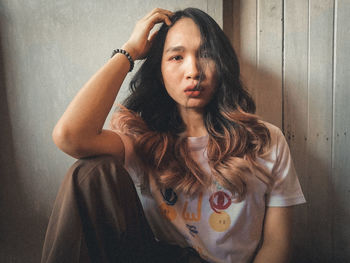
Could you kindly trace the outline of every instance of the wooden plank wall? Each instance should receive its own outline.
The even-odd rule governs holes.
[[[332,229],[333,229],[333,252],[339,262],[347,262],[350,258],[350,171],[350,119],[349,115],[350,111],[350,90],[349,86],[350,80],[350,53],[349,49],[350,45],[350,1],[346,0],[340,0],[335,2],[335,15],[334,52],[333,56],[334,60],[333,76],[333,112],[332,165],[333,179],[332,183],[333,189],[333,205],[334,213]]]
[[[350,126],[350,90],[348,86],[350,82],[350,0],[224,0],[224,16],[223,24],[224,30],[231,40],[240,59],[242,79],[255,98],[257,105],[257,113],[264,119],[278,126],[283,130],[289,144],[304,193],[308,203],[296,208],[294,219],[294,252],[292,262],[349,262],[350,254]]]

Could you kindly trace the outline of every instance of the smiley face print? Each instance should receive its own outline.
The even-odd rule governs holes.
[[[222,211],[219,213],[215,213],[217,212],[212,213],[209,218],[209,224],[212,229],[217,232],[222,232],[227,231],[231,224],[231,220],[230,217],[226,212]]]

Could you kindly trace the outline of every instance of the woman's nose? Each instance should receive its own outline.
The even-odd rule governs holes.
[[[200,71],[198,62],[197,58],[194,58],[190,57],[187,62],[186,65],[186,79],[199,79],[200,73]]]

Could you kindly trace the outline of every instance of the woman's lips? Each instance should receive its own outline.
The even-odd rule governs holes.
[[[198,97],[201,93],[201,91],[199,90],[187,90],[189,91],[185,91],[185,94],[190,97]]]
[[[184,90],[184,91],[187,96],[192,97],[198,97],[201,93],[203,89],[201,86],[193,85],[188,87]]]

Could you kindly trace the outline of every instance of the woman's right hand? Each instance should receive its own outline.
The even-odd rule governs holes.
[[[124,44],[122,48],[129,52],[133,59],[136,60],[145,58],[150,47],[158,31],[155,32],[149,37],[150,32],[156,24],[163,22],[170,26],[171,24],[170,18],[173,14],[171,11],[159,8],[156,8],[136,23],[136,24],[129,40]]]

